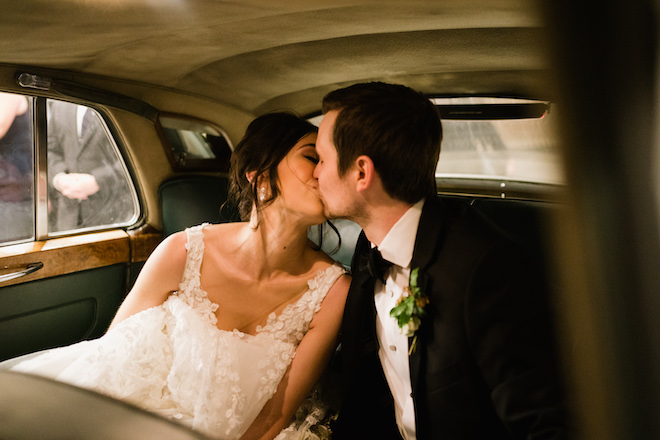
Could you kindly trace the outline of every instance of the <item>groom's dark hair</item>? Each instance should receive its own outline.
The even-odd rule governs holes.
[[[379,82],[357,84],[331,92],[324,97],[322,107],[323,114],[334,109],[340,111],[334,126],[333,140],[338,153],[338,173],[340,178],[351,168],[356,158],[363,154],[370,157],[383,183],[385,191],[393,198],[413,204],[425,197],[432,197],[436,194],[435,171],[439,157],[442,132],[439,114],[434,104],[422,94],[406,86]]]

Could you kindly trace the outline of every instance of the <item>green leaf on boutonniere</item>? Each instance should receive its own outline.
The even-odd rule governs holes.
[[[416,268],[411,271],[409,285],[403,289],[402,295],[398,300],[396,306],[391,309],[390,315],[397,320],[397,323],[402,333],[409,337],[414,337],[410,347],[409,354],[415,351],[417,337],[416,332],[421,323],[421,319],[426,313],[424,309],[429,302],[428,298],[421,290],[418,285],[418,280],[419,268]]]

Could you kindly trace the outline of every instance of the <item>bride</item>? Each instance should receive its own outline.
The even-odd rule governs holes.
[[[231,194],[245,222],[197,226],[164,239],[148,259],[135,284],[118,311],[107,333],[101,338],[27,356],[8,363],[15,370],[44,375],[116,397],[185,424],[214,438],[285,438],[295,427],[284,429],[319,378],[335,348],[350,279],[341,267],[320,250],[306,237],[308,228],[326,221],[313,172],[318,159],[315,149],[316,127],[288,113],[273,113],[254,119],[232,156]]]

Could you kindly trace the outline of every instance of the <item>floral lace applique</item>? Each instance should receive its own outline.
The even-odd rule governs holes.
[[[201,288],[200,271],[204,251],[203,232],[204,224],[186,230],[188,235],[186,268],[177,294],[180,299],[212,326],[204,326],[209,333],[206,344],[212,340],[217,344],[211,356],[215,364],[208,385],[203,387],[205,396],[200,400],[206,402],[204,411],[195,413],[193,427],[210,433],[219,428],[228,439],[238,437],[250,424],[244,416],[249,399],[240,385],[242,369],[238,368],[232,355],[232,345],[240,341],[263,348],[252,375],[258,386],[255,390],[257,400],[265,402],[273,396],[283,376],[295,355],[296,348],[308,330],[315,313],[320,309],[322,301],[335,280],[346,272],[339,264],[332,265],[308,281],[308,290],[295,302],[286,306],[279,316],[274,313],[269,314],[265,325],[257,327],[255,335],[246,334],[236,329],[230,332],[221,331],[216,328],[217,320],[215,313],[219,306],[209,300],[205,291]],[[207,345],[205,351],[211,348]]]
[[[217,325],[217,318],[214,312],[218,309],[218,305],[207,299],[207,293],[201,287],[201,277],[200,270],[203,258],[204,251],[203,230],[209,223],[204,223],[200,225],[186,229],[188,239],[186,244],[187,254],[186,264],[182,280],[179,285],[179,290],[175,293],[193,309],[198,311],[203,316],[209,320],[213,325]]]
[[[337,278],[344,273],[344,269],[338,265],[332,265],[324,271],[319,271],[316,277],[308,282],[309,290],[303,294],[299,300],[294,303],[287,305],[279,316],[274,313],[270,314],[264,327],[257,327],[257,337],[266,337],[273,340],[267,355],[260,362],[260,367],[264,369],[264,375],[261,379],[262,385],[258,392],[259,397],[266,396],[270,398],[276,391],[279,381],[294,357],[296,348],[308,330],[315,313],[320,309],[321,303],[330,288]]]
[[[34,372],[35,368],[75,385],[96,390],[138,405],[161,416],[173,419],[207,435],[224,439],[239,439],[272,396],[295,355],[295,351],[327,292],[334,282],[345,271],[339,266],[331,266],[308,282],[309,288],[296,302],[287,306],[279,317],[273,313],[255,336],[237,331],[222,331],[217,328],[216,308],[200,287],[200,270],[204,249],[202,225],[188,230],[187,260],[179,290],[162,304],[148,309],[127,318],[101,338],[50,351],[36,358],[25,361],[25,368]]]
[[[336,263],[323,271],[319,271],[315,277],[307,282],[309,289],[295,302],[286,306],[279,316],[274,313],[269,314],[265,327],[257,326],[257,335],[268,335],[275,339],[296,344],[300,342],[307,331],[314,315],[320,308],[322,302],[330,288],[339,276],[345,273],[344,269]]]

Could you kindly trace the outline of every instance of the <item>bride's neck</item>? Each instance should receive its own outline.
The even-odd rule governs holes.
[[[306,226],[264,216],[256,228],[246,225],[239,239],[243,258],[249,263],[255,277],[259,279],[268,278],[279,272],[296,273],[304,269],[305,255],[310,249]]]

